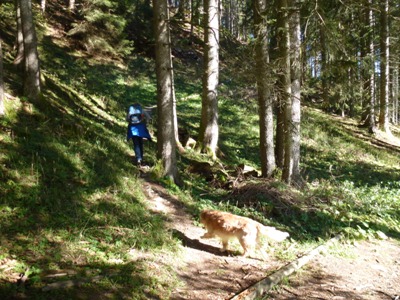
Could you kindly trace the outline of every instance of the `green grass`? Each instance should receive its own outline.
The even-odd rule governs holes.
[[[179,262],[178,239],[166,229],[163,216],[148,211],[142,186],[143,182],[131,161],[133,153],[130,144],[125,143],[125,110],[128,104],[138,101],[149,107],[156,104],[156,90],[153,61],[139,56],[123,62],[97,60],[72,50],[62,41],[47,35],[42,27],[40,54],[45,85],[41,100],[33,103],[17,96],[21,88],[20,78],[11,65],[12,55],[5,55],[6,91],[18,97],[7,101],[7,116],[0,120],[0,259],[13,261],[12,272],[28,272],[32,299],[82,298],[108,295],[112,298],[143,299],[153,298],[167,299],[173,289],[180,284],[173,267]],[[219,172],[211,182],[198,174],[188,172],[192,161],[207,161],[207,157],[190,151],[179,157],[179,168],[183,183],[181,188],[157,178],[155,169],[152,178],[163,184],[189,209],[196,221],[200,209],[212,207],[251,217],[291,233],[292,253],[285,252],[285,247],[277,248],[277,256],[286,260],[338,233],[343,233],[346,239],[373,238],[383,234],[400,239],[400,157],[398,148],[380,146],[364,131],[348,120],[341,120],[309,107],[304,107],[302,121],[302,170],[308,184],[298,191],[276,180],[249,180],[234,191],[220,188],[226,178]],[[245,70],[238,75],[229,65],[249,71],[246,61],[232,58],[233,64],[228,63],[229,56],[225,55],[219,105],[221,163],[232,173],[240,162],[259,167],[256,103],[248,90],[252,77]],[[201,83],[196,63],[176,61],[176,89],[179,124],[193,137],[197,136],[201,107]],[[43,294],[40,289],[51,282],[44,275],[63,270],[72,270],[71,278],[85,282],[81,289],[56,290]],[[8,6],[0,19],[1,28],[5,28],[5,53],[10,53],[13,40],[10,27],[13,17]],[[25,288],[2,280],[7,274],[1,273],[0,296],[17,295]],[[157,165],[154,145],[146,145],[146,158],[152,165]],[[152,258],[144,259],[134,256],[141,251],[155,253]],[[102,276],[95,282],[86,280],[98,275]]]

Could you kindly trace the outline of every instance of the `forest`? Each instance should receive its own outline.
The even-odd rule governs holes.
[[[344,250],[365,241],[400,249],[400,201],[399,48],[400,2],[384,0],[272,0],[152,0],[14,0],[3,0],[0,4],[0,293],[1,299],[227,299],[317,247],[340,235],[341,246],[329,250],[337,256],[345,255]],[[218,240],[201,240],[200,212],[205,209],[221,210],[247,217],[289,233],[291,238],[273,246],[266,265],[241,255],[241,245],[233,241],[227,255],[220,256]],[[128,106],[139,102],[151,117],[146,123],[153,140],[144,140],[144,164],[137,165],[132,141],[126,139],[127,124],[125,119]],[[397,289],[388,283],[385,290],[394,297]],[[399,269],[398,260],[385,265]],[[266,299],[286,299],[265,294]],[[242,276],[245,266],[253,269]],[[211,269],[207,273],[200,265]]]

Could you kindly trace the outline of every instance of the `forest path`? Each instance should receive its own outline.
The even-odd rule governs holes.
[[[167,225],[182,242],[180,257],[183,261],[176,268],[177,275],[186,284],[173,291],[171,299],[181,300],[186,299],[211,300],[228,299],[262,279],[269,274],[284,266],[283,262],[274,260],[272,255],[267,261],[220,253],[220,245],[216,239],[199,239],[205,229],[195,225],[192,216],[186,212],[184,206],[175,198],[167,193],[162,186],[149,182],[144,182],[144,188],[149,208],[156,213],[163,214],[167,219]],[[400,245],[398,241],[388,239],[376,241],[362,241],[353,246],[345,246],[342,251],[344,255],[326,253],[317,255],[314,259],[300,270],[289,277],[288,283],[277,289],[273,289],[267,299],[399,299],[400,291]]]

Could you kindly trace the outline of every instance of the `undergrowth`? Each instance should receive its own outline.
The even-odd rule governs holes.
[[[154,63],[151,59],[139,56],[116,62],[100,60],[72,50],[65,42],[50,35],[43,26],[41,34],[41,55],[44,87],[41,99],[35,103],[19,97],[20,80],[12,65],[12,33],[6,30],[5,49],[6,91],[14,96],[6,101],[7,115],[0,120],[0,260],[9,266],[13,273],[23,273],[28,276],[32,298],[75,298],[84,295],[99,296],[106,292],[117,298],[147,299],[154,297],[165,300],[180,283],[173,272],[179,258],[179,241],[165,227],[164,217],[148,210],[142,188],[144,180],[132,162],[133,150],[125,141],[125,108],[134,100],[148,107],[156,105]],[[227,180],[223,175],[211,181],[198,174],[190,173],[189,168],[193,161],[208,161],[206,157],[189,150],[179,158],[179,168],[183,183],[181,187],[168,184],[156,176],[157,170],[150,172],[150,179],[161,183],[184,204],[197,220],[200,209],[215,208],[247,216],[290,233],[292,238],[286,243],[297,245],[291,253],[285,252],[285,246],[278,248],[277,255],[283,259],[292,259],[300,251],[340,233],[347,239],[390,237],[400,239],[400,166],[399,148],[383,146],[350,120],[335,118],[313,108],[304,106],[302,120],[302,170],[306,183],[303,188],[293,189],[276,180],[249,179],[239,183],[235,189],[225,189],[216,183]],[[259,167],[256,101],[251,97],[255,86],[232,75],[235,71],[228,68],[230,59],[236,68],[247,61],[225,55],[223,71],[229,74],[222,77],[220,101],[220,164],[232,171],[241,163]],[[186,134],[195,138],[198,130],[201,106],[201,85],[197,60],[183,60],[175,59],[178,122]],[[81,290],[50,291],[43,296],[41,289],[51,282],[47,275],[61,272],[83,282]],[[28,288],[9,280],[7,271],[0,274],[0,296],[19,295]],[[146,160],[153,166],[157,166],[155,145],[148,142],[145,146]],[[138,253],[160,253],[160,261],[144,260]],[[1,26],[13,18],[9,8],[3,11]],[[151,131],[155,134],[156,124],[150,124]],[[96,282],[84,280],[96,277]]]

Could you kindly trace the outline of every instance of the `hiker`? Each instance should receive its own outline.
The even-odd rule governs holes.
[[[133,140],[133,146],[135,154],[136,164],[140,167],[143,163],[143,139],[147,139],[147,140],[151,141],[151,136],[148,130],[146,125],[146,121],[151,119],[150,115],[142,109],[141,105],[137,103],[133,104],[133,105],[129,106],[126,118],[127,123],[128,121],[127,136],[127,142],[131,139]]]

